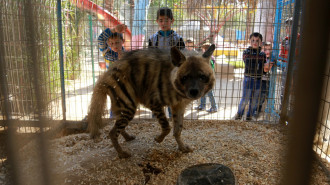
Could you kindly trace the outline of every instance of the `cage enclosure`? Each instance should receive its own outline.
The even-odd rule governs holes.
[[[232,170],[236,184],[329,184],[330,138],[329,97],[329,23],[327,19],[330,5],[328,1],[313,3],[309,0],[302,1],[292,0],[200,0],[173,1],[165,0],[4,0],[0,2],[0,81],[1,109],[0,132],[0,184],[176,184],[181,172],[191,166],[215,163],[227,166]],[[155,142],[154,138],[162,129],[157,118],[157,112],[152,112],[147,105],[138,105],[134,117],[125,130],[137,137],[131,141],[125,141],[125,133],[119,137],[119,144],[132,155],[127,159],[119,158],[109,134],[119,116],[112,112],[110,97],[106,100],[102,119],[106,126],[100,130],[100,137],[92,139],[88,132],[88,113],[95,86],[102,75],[124,60],[121,56],[141,50],[165,50],[176,45],[184,54],[187,50],[201,56],[212,43],[216,47],[209,62],[215,77],[214,87],[204,95],[188,104],[184,109],[181,139],[194,150],[188,154],[178,150],[176,133],[167,136],[162,143]],[[177,120],[175,106],[165,106],[158,112],[163,112],[173,129]],[[168,7],[172,15],[159,13],[162,7]],[[130,66],[136,75],[143,75],[139,67]],[[115,32],[120,32],[119,41],[111,41]],[[145,80],[161,83],[157,76]],[[152,62],[166,61],[164,55]],[[175,78],[169,73],[163,77],[168,80]],[[175,99],[168,90],[164,96]],[[158,73],[149,68],[145,74]],[[146,56],[141,56],[138,60],[146,60]],[[157,92],[162,89],[159,84]]]

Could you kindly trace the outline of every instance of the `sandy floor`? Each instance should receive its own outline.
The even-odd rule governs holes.
[[[128,159],[119,159],[107,135],[113,123],[102,130],[101,138],[96,141],[91,140],[86,133],[71,135],[52,140],[49,145],[52,162],[52,171],[55,184],[153,184],[157,185],[164,184],[175,184],[180,172],[190,166],[203,163],[219,163],[228,166],[233,172],[236,178],[236,184],[278,184],[284,164],[285,146],[287,142],[286,135],[286,128],[277,124],[265,124],[230,121],[185,121],[182,139],[195,150],[191,153],[184,154],[178,151],[176,141],[172,135],[168,135],[162,144],[155,143],[153,138],[160,130],[159,125],[152,120],[146,121],[133,121],[126,130],[130,133],[136,135],[136,139],[126,143],[121,136],[120,143],[124,149],[131,152],[132,157]],[[32,142],[22,149],[22,169],[26,184],[38,184],[33,180],[40,179],[37,174],[39,169],[37,152],[39,148]],[[329,184],[328,179],[316,163],[313,168],[313,184]]]

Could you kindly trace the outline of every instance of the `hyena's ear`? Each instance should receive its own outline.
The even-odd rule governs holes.
[[[205,52],[202,56],[205,58],[209,58],[213,53],[215,49],[215,44],[213,44],[208,48],[207,52],[206,50]]]
[[[186,58],[177,47],[175,47],[175,46],[171,48],[171,59],[173,64],[178,67],[186,60]]]

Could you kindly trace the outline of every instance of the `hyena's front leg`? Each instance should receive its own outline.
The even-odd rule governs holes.
[[[173,130],[173,134],[178,144],[178,146],[179,150],[185,153],[192,152],[193,150],[187,145],[185,145],[181,139],[181,135],[183,124],[183,122],[184,108],[173,108],[173,122],[174,126]]]
[[[159,123],[161,126],[162,130],[161,134],[155,137],[155,141],[158,141],[156,142],[161,143],[164,139],[169,133],[171,129],[171,128],[167,119],[165,115],[165,114],[164,110],[162,106],[153,106],[155,107],[151,107],[151,109],[153,113],[157,118]]]

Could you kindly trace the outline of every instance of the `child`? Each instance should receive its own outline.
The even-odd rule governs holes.
[[[291,40],[292,42],[291,36],[292,32],[293,18],[291,17],[285,20],[285,32],[286,34],[284,38],[281,43],[280,53],[279,56],[281,60],[277,62],[277,65],[281,67],[280,68],[282,71],[281,79],[281,83],[280,87],[281,91],[280,98],[281,96],[281,102],[280,109],[282,109],[282,104],[284,104],[283,99],[284,101],[285,92],[285,88],[287,80],[288,69],[288,65],[290,46]],[[297,46],[299,41],[300,35],[301,34],[297,33],[296,44]],[[291,84],[288,86],[291,86],[295,84],[294,81],[294,75],[293,75],[291,80]],[[298,47],[296,47],[295,54],[297,57],[298,53]],[[297,65],[294,65],[293,72],[295,72],[296,66]],[[289,100],[291,99],[292,102],[292,96],[288,94],[289,96]],[[292,93],[293,91],[289,92]]]
[[[211,104],[211,108],[206,111],[210,113],[216,112],[218,111],[218,107],[216,103],[215,102],[214,94],[213,90],[214,89],[210,90],[205,96],[201,97],[201,104],[197,107],[194,109],[199,110],[206,110],[206,95],[209,97],[209,100]],[[207,42],[203,44],[202,47],[203,52],[207,51],[207,50],[211,45],[211,43]],[[214,70],[215,60],[213,56],[212,56],[210,60],[210,64],[211,64],[213,70]]]
[[[103,54],[105,61],[106,65],[106,69],[108,69],[111,64],[121,58],[122,55],[124,51],[124,49],[123,45],[125,41],[121,33],[123,33],[127,28],[127,26],[123,24],[120,24],[115,27],[111,29],[109,28],[106,29],[99,35],[98,40],[98,44],[100,51],[104,53]],[[110,118],[112,118],[113,117],[112,112],[110,109]],[[101,62],[100,67],[103,66]]]
[[[161,7],[157,12],[157,19],[156,21],[160,29],[157,33],[153,34],[149,39],[149,47],[157,48],[162,49],[169,49],[173,46],[177,46],[178,49],[183,49],[185,48],[185,44],[181,36],[171,29],[171,27],[174,22],[174,20],[172,12],[170,8],[166,7]]]
[[[279,54],[281,61],[280,63],[279,61],[281,71],[282,69],[281,84],[280,88],[281,90],[281,95],[280,93],[281,100],[281,104],[280,109],[281,109],[283,98],[284,100],[284,91],[286,82],[287,70],[288,55],[289,51],[290,43],[290,39],[292,23],[293,23],[292,18],[288,18],[285,22],[285,32],[286,34],[281,43],[280,54]]]
[[[266,42],[263,49],[266,56],[267,63],[264,66],[264,72],[262,76],[260,95],[260,98],[257,113],[257,117],[259,117],[259,113],[261,112],[263,103],[265,102],[265,100],[269,93],[269,82],[270,84],[269,78],[270,80],[269,74],[268,72],[270,71],[274,63],[270,61],[272,46],[270,42]]]
[[[255,116],[255,112],[252,110],[256,110],[258,105],[257,103],[260,91],[261,79],[263,72],[264,64],[266,61],[266,57],[265,53],[261,51],[262,35],[256,32],[250,35],[250,42],[251,46],[244,50],[243,55],[243,60],[245,64],[244,78],[243,85],[243,94],[238,109],[238,111],[234,118],[236,120],[240,120],[244,114],[245,106],[249,103],[249,108],[247,114],[246,121],[252,120],[252,116]]]
[[[174,46],[175,46],[179,49],[183,49],[185,48],[185,44],[182,37],[172,30],[171,27],[174,22],[173,14],[170,8],[166,7],[161,7],[157,12],[157,19],[156,21],[160,29],[158,32],[150,36],[149,41],[149,48],[169,49]],[[168,107],[169,116],[171,119],[172,115],[170,107]]]
[[[187,50],[191,51],[195,51],[194,40],[193,38],[189,38],[185,41],[187,42],[185,43],[187,47],[186,46]]]
[[[123,33],[127,28],[127,26],[123,24],[120,24],[115,27],[111,29],[109,28],[106,29],[99,35],[98,40],[98,45],[101,52],[103,52],[103,55],[105,59],[106,66],[107,70],[111,64],[121,58],[122,55],[124,51],[124,49],[123,45],[125,41],[121,33]]]

